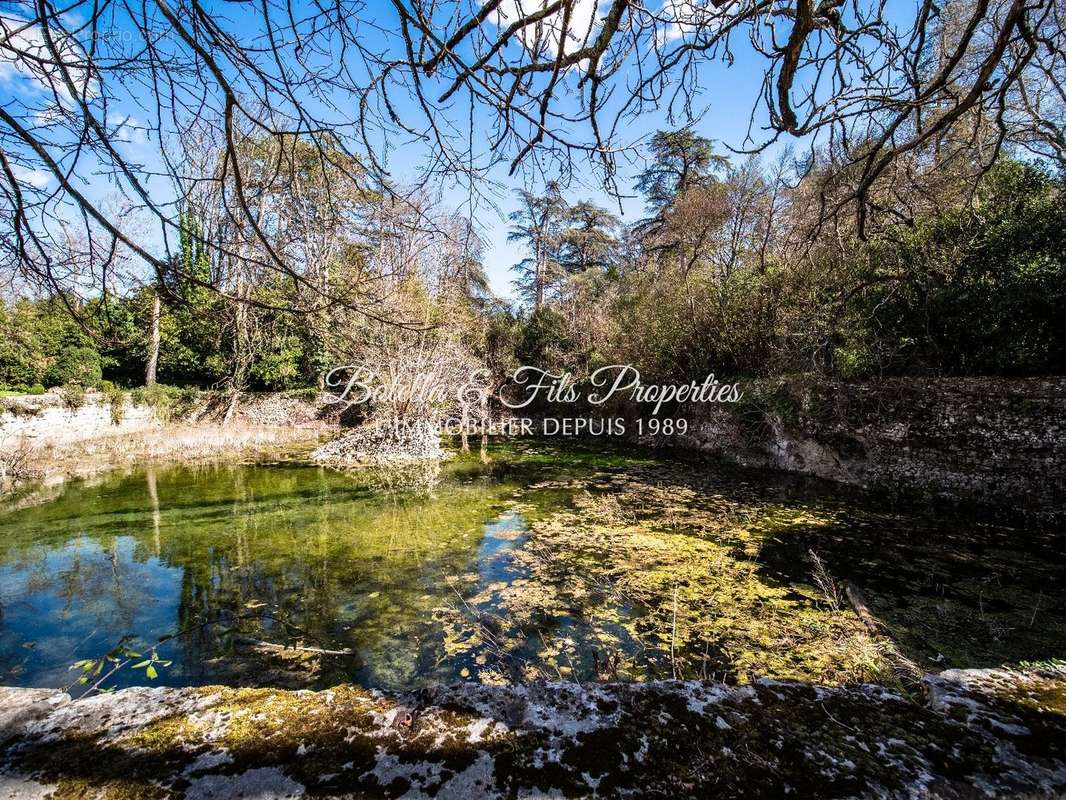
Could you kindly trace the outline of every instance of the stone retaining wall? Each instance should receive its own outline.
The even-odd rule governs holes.
[[[804,380],[742,383],[746,397],[738,404],[687,406],[681,414],[689,423],[688,434],[658,441],[692,449],[744,465],[795,471],[870,488],[1005,507],[1042,516],[1061,517],[1066,511],[1066,378],[1045,379],[896,379],[865,383],[815,382]]]
[[[160,428],[163,424],[152,406],[134,404],[128,396],[124,402],[121,420],[117,425],[112,421],[111,408],[98,392],[89,391],[82,406],[75,411],[65,406],[61,394],[53,392],[41,395],[27,395],[0,399],[0,444],[22,439],[33,445],[56,445]],[[310,427],[338,425],[339,410],[323,404],[319,398],[290,395],[279,391],[242,394],[233,421],[250,425]],[[223,403],[217,394],[205,393],[181,421],[210,423],[220,421]]]
[[[122,420],[118,425],[113,424],[110,405],[104,402],[98,392],[88,392],[84,405],[75,410],[66,408],[59,393],[3,398],[0,407],[0,445],[22,438],[33,444],[63,444],[123,433],[134,433],[160,427],[161,423],[152,408],[145,406],[136,406],[127,401],[123,409]]]

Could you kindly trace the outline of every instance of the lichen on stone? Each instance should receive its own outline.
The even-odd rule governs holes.
[[[446,798],[545,796],[738,797],[818,796],[884,798],[1043,795],[1066,791],[1066,717],[1057,711],[1012,705],[1003,694],[1005,686],[1060,685],[1065,676],[1023,671],[996,675],[956,671],[929,678],[931,701],[924,706],[880,686],[820,687],[802,683],[760,680],[741,687],[696,681],[584,685],[560,683],[499,687],[466,684],[408,693],[370,691],[347,685],[319,692],[219,689],[133,689],[73,702],[59,695],[45,703],[30,690],[8,690],[1,700],[6,710],[22,708],[17,728],[0,755],[0,784],[6,791],[47,792],[54,798],[378,797],[427,796]],[[1014,728],[988,722],[1009,713],[1017,715]],[[967,719],[955,718],[958,706],[968,709]]]

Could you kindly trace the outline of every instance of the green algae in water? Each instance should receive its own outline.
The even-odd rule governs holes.
[[[155,683],[322,687],[344,682],[401,688],[464,680],[498,683],[539,679],[601,680],[702,676],[743,682],[758,676],[836,683],[894,680],[884,653],[893,646],[927,667],[987,665],[1061,655],[1066,611],[1051,582],[1062,575],[1063,559],[1038,535],[953,520],[927,520],[864,507],[862,498],[790,477],[636,458],[620,452],[515,442],[492,447],[487,464],[475,453],[436,467],[342,473],[296,463],[148,469],[70,485],[47,502],[0,511],[0,684],[67,686],[77,677],[67,667],[79,659],[99,657],[127,635],[146,649],[163,638],[158,657],[172,661]],[[810,550],[818,552],[835,577],[862,585],[895,641],[874,640],[849,610],[812,585]],[[110,684],[148,683],[144,673],[126,668]]]

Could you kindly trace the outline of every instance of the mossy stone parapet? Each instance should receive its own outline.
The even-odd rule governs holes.
[[[917,703],[877,686],[827,688],[798,683],[759,681],[741,688],[703,682],[489,686],[470,684],[398,694],[344,686],[321,692],[219,688],[136,688],[75,701],[60,692],[0,688],[0,797],[202,798],[217,797],[575,797],[895,797],[1054,796],[1066,790],[1066,721],[1061,702],[1066,673],[1052,665],[1042,671],[960,670],[927,677],[928,703]]]

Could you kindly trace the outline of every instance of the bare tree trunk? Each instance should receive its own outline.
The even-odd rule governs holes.
[[[538,239],[534,245],[534,254],[535,268],[534,283],[535,295],[534,306],[535,310],[542,308],[544,297],[544,271],[542,253],[543,245],[539,239],[542,234],[538,231]]]
[[[151,319],[150,340],[145,376],[145,386],[152,386],[156,384],[160,342],[161,299],[158,292],[153,289],[153,303]]]
[[[490,423],[490,419],[488,405],[489,394],[487,390],[481,393],[481,421],[480,458],[483,463],[488,463],[489,459],[488,454],[488,434]]]
[[[470,416],[468,404],[464,400],[461,405],[461,419],[460,424],[461,450],[464,454],[470,451],[467,428]]]
[[[248,263],[244,256],[250,245],[246,242],[241,249],[241,253],[233,260],[234,270],[234,295],[236,303],[234,310],[234,362],[228,381],[228,401],[222,424],[228,425],[236,413],[241,393],[246,387],[254,358],[250,327],[249,308],[248,302],[252,294],[253,278],[248,272]],[[262,221],[266,207],[267,193],[261,192],[258,203],[256,219]]]
[[[229,392],[228,404],[223,419],[223,424],[228,425],[236,412],[240,395],[246,385],[252,357],[248,324],[247,287],[242,275],[237,281],[237,305],[235,309],[234,334],[234,363],[228,386]]]

